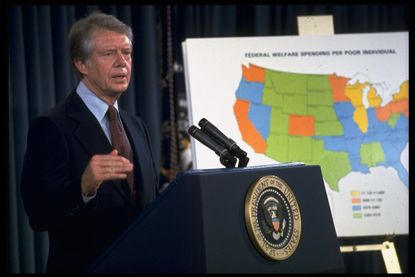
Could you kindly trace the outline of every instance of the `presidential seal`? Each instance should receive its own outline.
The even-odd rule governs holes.
[[[273,260],[284,260],[289,258],[296,250],[301,237],[301,215],[299,206],[294,194],[288,185],[281,179],[276,176],[269,175],[262,177],[251,184],[246,196],[245,203],[245,220],[248,233],[251,241],[259,252],[268,259]]]

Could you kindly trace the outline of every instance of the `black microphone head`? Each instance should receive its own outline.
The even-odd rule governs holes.
[[[199,122],[198,124],[202,130],[209,134],[220,142],[222,143],[224,141],[228,140],[229,138],[225,135],[215,126],[205,118],[202,118]]]
[[[203,128],[204,127],[206,127],[204,126],[210,122],[206,119],[204,118],[203,118],[199,121],[198,125]]]
[[[198,130],[199,129],[195,126],[193,125],[189,127],[188,132],[191,136],[195,136],[194,135]]]

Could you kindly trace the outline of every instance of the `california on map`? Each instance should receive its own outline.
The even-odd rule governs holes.
[[[333,191],[339,191],[338,181],[351,172],[369,173],[370,167],[390,167],[397,171],[400,180],[408,187],[408,172],[400,158],[402,152],[408,143],[408,116],[409,84],[408,80],[404,81],[388,102],[371,82],[366,80],[364,75],[358,72],[353,76],[339,76],[334,72],[323,74],[303,74],[299,72],[286,72],[251,64],[248,66],[242,65],[242,77],[236,92],[236,100],[233,107],[235,116],[243,139],[256,153],[263,154],[278,162],[300,161],[309,164],[320,165],[324,179]]]

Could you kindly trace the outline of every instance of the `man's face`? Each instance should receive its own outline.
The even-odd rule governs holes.
[[[82,80],[90,90],[92,90],[95,94],[106,102],[114,102],[128,87],[131,75],[132,57],[132,46],[131,42],[127,36],[122,34],[106,30],[99,30],[94,33],[92,37],[92,48],[89,59],[84,63],[78,62],[77,67],[84,76]]]

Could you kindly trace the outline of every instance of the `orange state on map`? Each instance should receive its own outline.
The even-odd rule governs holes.
[[[242,65],[242,74],[245,79],[250,82],[255,82],[264,83],[265,81],[266,71],[264,68],[251,64],[249,64],[249,67]]]
[[[350,100],[345,94],[345,89],[347,82],[351,79],[344,77],[340,77],[335,74],[331,74],[330,76],[329,74],[329,81],[332,88],[333,97],[333,101],[336,102],[349,102]]]

